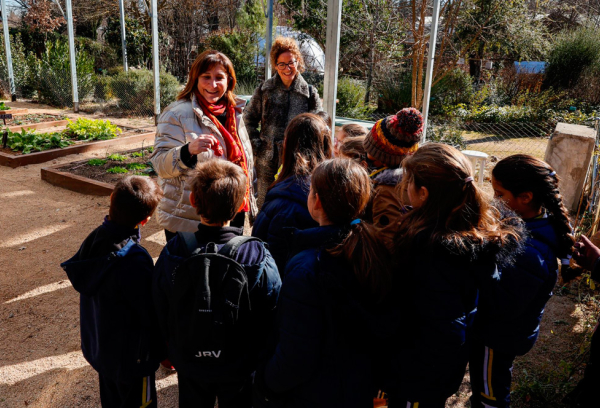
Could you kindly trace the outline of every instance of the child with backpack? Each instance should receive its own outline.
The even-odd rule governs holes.
[[[201,220],[195,233],[180,232],[168,242],[157,261],[153,288],[156,307],[162,332],[168,344],[168,355],[178,374],[180,407],[213,408],[216,398],[221,408],[251,408],[251,373],[255,370],[258,354],[272,325],[281,282],[275,262],[263,242],[256,238],[242,236],[243,229],[231,227],[230,223],[243,205],[246,188],[246,177],[240,167],[224,160],[212,159],[198,165],[191,184],[190,202],[196,210]]]
[[[387,117],[378,121],[367,135],[363,143],[367,154],[367,162],[374,187],[374,192],[372,202],[366,218],[372,221],[388,249],[392,250],[394,237],[397,230],[399,221],[403,213],[403,195],[396,189],[402,178],[402,169],[400,165],[405,158],[411,156],[417,151],[423,128],[423,118],[420,112],[413,108],[404,108],[395,115]]]
[[[499,268],[498,275],[481,275],[479,306],[474,325],[474,338],[470,355],[470,372],[473,394],[471,398],[471,407],[509,407],[512,367],[515,357],[526,354],[536,342],[545,305],[550,298],[558,276],[557,258],[563,259],[562,263],[568,266],[574,240],[567,210],[563,203],[559,188],[559,180],[554,170],[546,163],[531,156],[519,154],[502,159],[492,171],[492,184],[496,198],[505,202],[524,222],[528,233],[523,252],[518,254],[514,264]]]
[[[397,340],[397,350],[393,350],[390,358],[391,370],[388,383],[384,390],[389,395],[389,408],[443,408],[447,399],[459,389],[466,369],[469,349],[469,333],[477,307],[477,276],[493,276],[498,263],[510,260],[510,254],[518,250],[523,234],[516,219],[508,218],[501,220],[499,211],[489,203],[486,197],[473,180],[472,169],[468,159],[456,149],[445,144],[429,143],[404,160],[402,187],[406,189],[412,209],[403,219],[395,240],[395,275],[400,285],[394,292],[403,315],[402,328]]]
[[[161,189],[148,177],[132,176],[118,181],[111,195],[109,214],[101,225],[86,238],[77,253],[69,260],[61,264],[73,286],[80,294],[80,305],[81,343],[83,355],[98,373],[101,403],[104,408],[123,407],[156,407],[155,372],[165,353],[151,296],[153,265],[153,259],[141,245],[140,227],[146,224],[162,197]]]
[[[304,229],[314,227],[318,225],[311,217],[307,207],[308,192],[310,188],[310,175],[318,164],[331,157],[332,153],[330,133],[324,121],[313,114],[305,113],[297,116],[292,120],[286,129],[284,139],[282,168],[278,178],[272,185],[268,191],[263,206],[254,223],[252,235],[261,239],[267,243],[279,270],[283,274],[288,257],[288,250],[285,236],[286,230],[291,228]]]
[[[275,345],[255,375],[255,408],[261,406],[276,407],[347,408],[372,406],[376,388],[373,368],[374,354],[381,345],[375,340],[377,328],[386,326],[382,321],[383,300],[386,296],[392,279],[387,263],[388,255],[383,245],[377,240],[373,227],[358,218],[370,200],[371,184],[366,170],[355,162],[343,158],[323,162],[313,171],[308,199],[308,210],[319,227],[294,232],[292,239],[297,253],[287,264],[278,310]]]

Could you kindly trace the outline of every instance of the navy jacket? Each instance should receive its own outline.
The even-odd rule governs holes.
[[[486,346],[497,349],[509,354],[522,355],[528,352],[533,346],[537,339],[545,305],[550,298],[558,276],[557,252],[559,247],[558,238],[549,218],[525,220],[526,227],[530,234],[525,242],[524,251],[516,257],[515,264],[500,267],[497,273],[491,276],[482,274],[480,284],[480,305],[475,322],[476,333],[483,341]]]
[[[81,347],[85,358],[95,370],[117,382],[127,383],[156,372],[160,360],[165,356],[152,299],[152,281],[153,259],[139,243],[140,239],[139,229],[124,228],[105,219],[104,223],[88,236],[75,256],[61,264],[73,286],[80,294]]]
[[[342,227],[325,226],[295,232],[294,241],[305,249],[292,258],[288,264],[277,313],[276,344],[255,376],[256,392],[270,401],[261,405],[275,406],[272,401],[278,401],[277,406],[314,408],[323,407],[357,408],[371,406],[376,391],[373,379],[373,365],[377,348],[373,328],[384,325],[377,306],[358,283],[349,265],[338,258],[333,258],[323,249],[333,242],[339,243],[347,233]],[[255,400],[255,407],[260,406]]]
[[[176,235],[166,245],[156,263],[153,286],[154,299],[163,337],[169,344],[168,356],[179,375],[191,376],[199,381],[209,383],[220,383],[244,380],[255,370],[259,353],[273,325],[276,306],[281,286],[281,280],[273,258],[262,242],[249,242],[242,245],[238,250],[235,260],[244,267],[248,280],[251,305],[250,317],[254,328],[251,336],[247,338],[248,344],[247,353],[238,361],[233,362],[227,366],[220,366],[218,370],[211,368],[206,368],[182,359],[179,352],[169,340],[168,324],[170,295],[172,290],[172,282],[171,277],[174,270],[186,257],[185,243]],[[242,235],[243,229],[231,227],[211,227],[200,224],[196,236],[200,248],[204,248],[209,243],[215,243],[219,249],[235,236]]]
[[[503,248],[495,242],[480,243],[464,241],[466,248],[460,248],[448,242],[430,242],[431,231],[424,231],[416,236],[410,256],[400,262],[397,266],[395,291],[398,295],[398,304],[403,314],[402,332],[398,335],[398,349],[390,357],[391,372],[386,389],[392,399],[437,403],[446,399],[458,390],[462,381],[468,360],[468,342],[477,308],[477,276],[491,276],[496,273],[497,263],[510,258],[510,254],[517,250],[518,244],[516,240]]]
[[[290,227],[302,230],[318,226],[309,213],[307,206],[307,201],[310,188],[310,177],[300,178],[291,176],[277,184],[267,193],[264,204],[254,223],[252,235],[259,238],[268,243],[270,251],[277,264],[280,273],[284,272],[286,264],[289,258],[286,229]]]

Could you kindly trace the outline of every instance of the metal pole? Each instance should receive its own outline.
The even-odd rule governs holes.
[[[157,4],[158,0],[152,0],[152,9],[151,13],[152,21],[152,44],[153,62],[154,84],[154,99],[155,103],[154,110],[155,120],[155,124],[158,124],[158,117],[161,111],[160,108],[160,93],[159,72],[160,68],[159,55],[158,32],[158,17]]]
[[[127,54],[126,45],[126,32],[125,19],[124,0],[119,0],[120,14],[121,35],[122,47],[122,51],[123,63],[124,71],[127,72],[128,70]]]
[[[265,42],[265,80],[271,79],[271,71],[272,69],[270,61],[270,51],[272,46],[273,38],[273,0],[268,0],[267,15],[267,24]]]
[[[67,17],[68,33],[68,37],[70,58],[71,76],[72,87],[73,101],[73,109],[75,113],[79,112],[78,88],[77,85],[76,58],[75,54],[73,21],[71,0],[66,0]]]
[[[430,29],[430,40],[428,58],[426,73],[424,94],[422,114],[424,119],[423,131],[421,139],[421,143],[425,142],[428,123],[428,116],[430,100],[431,88],[434,65],[436,48],[437,35],[439,20],[440,0],[433,0],[433,12],[432,21]]]
[[[11,101],[16,101],[16,93],[11,52],[10,43],[8,23],[8,15],[6,9],[5,0],[1,0],[1,9],[3,28],[4,35],[5,49],[7,61],[8,73],[11,96]]]
[[[324,92],[323,98],[325,111],[330,115],[334,124],[335,124],[336,103],[338,75],[339,53],[339,45],[341,25],[342,0],[328,0],[327,17],[326,42],[325,63]]]

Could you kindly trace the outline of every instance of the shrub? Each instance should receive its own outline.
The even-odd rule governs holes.
[[[130,67],[136,66],[145,67],[151,59],[152,41],[151,33],[146,30],[142,21],[137,19],[125,17],[126,44],[128,63]],[[105,35],[106,42],[116,50],[121,50],[121,28],[119,18],[112,17],[108,19]]]
[[[428,142],[432,142],[448,144],[460,149],[466,149],[466,144],[462,134],[462,129],[461,131],[455,123],[446,123],[438,124],[431,122],[427,125],[426,139]]]
[[[114,97],[112,90],[112,82],[113,78],[109,76],[105,75],[97,75],[94,82],[95,86],[94,87],[94,98],[98,100],[107,101]]]
[[[225,30],[212,32],[205,37],[198,46],[198,54],[208,49],[213,49],[221,52],[228,56],[235,68],[236,77],[239,82],[248,83],[257,83],[258,78],[257,74],[256,57],[256,53],[251,51],[256,45],[258,40],[256,34],[249,30],[244,30],[237,29],[233,30]]]
[[[125,112],[143,114],[152,114],[154,103],[154,96],[153,73],[147,69],[132,70],[126,72],[122,72],[113,77],[110,85],[112,93],[115,97],[119,98],[119,107]],[[159,78],[160,88],[161,110],[174,101],[180,89],[180,85],[175,77],[165,72],[161,72]]]
[[[410,106],[412,94],[411,75],[410,71],[404,71],[397,73],[393,72],[381,80],[376,83],[376,89],[378,93],[378,100],[377,105],[378,111],[388,114],[397,112],[402,109]]]
[[[10,40],[15,86],[17,94],[23,97],[28,98],[32,96],[35,90],[35,75],[32,75],[31,67],[28,63],[27,53],[21,39],[20,33],[16,33],[9,36]],[[8,77],[8,69],[5,56],[4,39],[3,34],[0,34],[0,52],[3,57],[0,60],[0,91],[6,95],[10,95],[10,87]]]
[[[549,54],[546,72],[546,78],[544,83],[546,87],[569,88],[575,86],[582,74],[587,68],[595,65],[600,67],[600,28],[582,27],[573,31],[565,32],[559,34]]]
[[[430,103],[430,112],[434,114],[442,112],[444,107],[462,104],[469,106],[476,103],[486,97],[489,92],[485,87],[479,92],[475,90],[472,79],[468,73],[459,68],[457,68],[451,71],[432,87],[431,94],[432,99]]]
[[[94,60],[94,68],[96,73],[106,70],[121,63],[122,61],[115,48],[109,45],[83,37],[75,37],[76,44],[80,50],[87,52]]]
[[[338,102],[336,106],[336,115],[341,116],[358,119],[371,119],[371,115],[374,111],[375,107],[369,105],[365,105],[364,100],[366,92],[366,88],[362,81],[346,77],[338,79],[337,94],[337,98]],[[318,91],[322,96],[323,92],[323,87]]]
[[[56,42],[48,44],[46,50],[38,64],[37,81],[37,87],[40,99],[48,104],[61,107],[69,106],[73,106],[72,97],[71,74],[68,43],[64,41],[57,40]],[[78,89],[78,96],[80,101],[91,95],[94,90],[93,71],[94,73],[94,60],[88,53],[82,50],[77,50],[76,55],[76,66]]]

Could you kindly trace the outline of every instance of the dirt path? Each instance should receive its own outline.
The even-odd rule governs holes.
[[[87,196],[58,188],[40,180],[40,169],[45,166],[103,156],[106,152],[93,152],[84,154],[67,156],[48,163],[12,169],[0,166],[0,408],[28,407],[100,407],[96,372],[81,357],[79,323],[79,297],[68,281],[59,264],[74,254],[85,237],[101,223],[108,210],[108,198]],[[596,317],[598,303],[588,289],[578,293],[577,284],[562,290],[548,304],[539,341],[530,354],[517,360],[514,373],[515,407],[562,407],[560,400],[578,378],[583,368],[586,342]],[[177,407],[176,376],[160,369],[157,375],[160,407]],[[158,256],[165,240],[155,221],[151,221],[142,231],[144,245],[154,258]],[[469,386],[467,377],[459,393],[448,402],[447,407],[468,407]],[[136,121],[141,126],[148,126],[152,120]],[[126,124],[130,121],[118,119],[114,122]],[[43,111],[56,113],[56,109]]]

